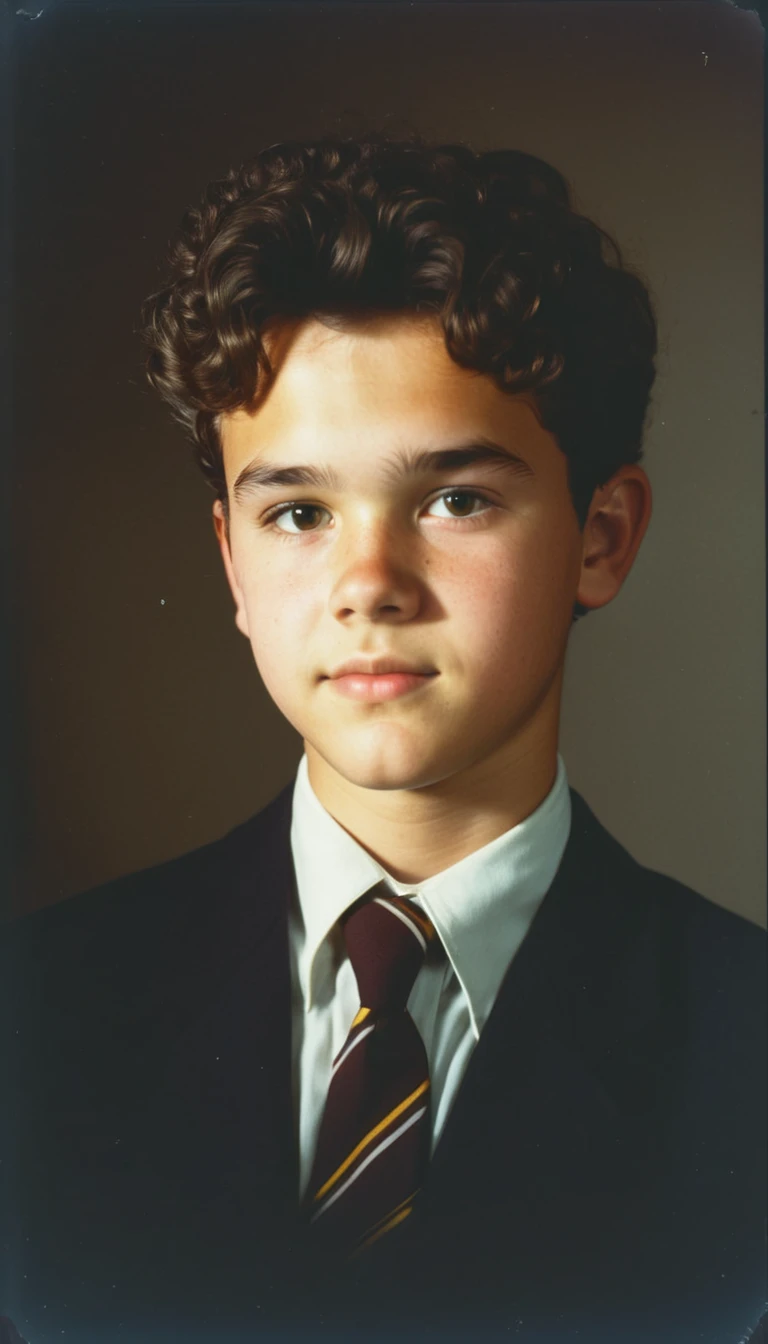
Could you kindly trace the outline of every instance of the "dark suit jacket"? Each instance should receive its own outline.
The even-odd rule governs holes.
[[[285,1339],[514,1339],[737,1344],[765,1306],[765,965],[763,933],[678,883],[636,864],[572,790],[573,827],[558,873],[510,970],[473,1056],[412,1216],[352,1265],[325,1263],[323,1246],[308,1244],[297,1215],[297,1150],[292,1102],[290,981],[286,918],[293,876],[289,839],[291,790],[287,789],[261,813],[215,844],[18,921],[6,940],[4,987],[8,1032],[4,1142],[5,1311],[31,1344],[130,1341]]]

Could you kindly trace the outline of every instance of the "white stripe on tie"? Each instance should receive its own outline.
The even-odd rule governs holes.
[[[338,1069],[345,1061],[357,1045],[368,1035],[375,1030],[376,1023],[374,1022],[359,1033],[355,1039],[347,1045],[342,1054],[339,1055],[333,1065],[330,1077],[333,1078]]]
[[[315,1222],[349,1187],[373,1160],[387,1148],[403,1133],[421,1118],[426,1113],[427,1107],[422,1107],[410,1117],[389,1136],[376,1147],[356,1169],[353,1173],[334,1193],[330,1195],[313,1215],[310,1222]]]
[[[392,904],[384,898],[374,897],[374,901],[387,909],[409,928],[420,944],[425,954],[427,950],[427,944],[419,928],[396,906]]]

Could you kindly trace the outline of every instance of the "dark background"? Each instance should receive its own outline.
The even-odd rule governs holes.
[[[578,206],[612,231],[651,285],[661,322],[662,346],[646,458],[656,509],[639,558],[617,602],[581,622],[571,638],[561,746],[570,777],[609,828],[644,862],[678,876],[717,901],[761,919],[765,876],[764,513],[762,437],[762,30],[756,17],[723,3],[342,3],[83,5],[34,1],[12,15],[12,142],[14,429],[6,535],[12,582],[10,684],[12,751],[13,909],[29,909],[209,841],[262,806],[293,775],[301,744],[265,695],[246,643],[236,632],[210,520],[211,499],[182,436],[144,383],[137,331],[141,301],[157,284],[167,239],[208,179],[274,141],[406,120],[430,138],[526,149],[553,162],[574,184]]]

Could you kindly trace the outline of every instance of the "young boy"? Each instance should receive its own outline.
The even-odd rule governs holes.
[[[651,516],[651,488],[639,461],[657,337],[647,290],[598,227],[574,212],[560,174],[527,155],[374,136],[274,146],[212,187],[181,225],[166,286],[146,304],[150,380],[193,434],[202,468],[215,491],[214,524],[237,615],[267,689],[306,745],[297,780],[262,813],[215,844],[25,920],[11,936],[13,1065],[8,1311],[30,1339],[216,1338],[397,1338],[737,1341],[765,1300],[761,1012],[765,983],[760,932],[676,882],[639,866],[569,788],[557,741],[564,660],[572,621],[617,596]]]

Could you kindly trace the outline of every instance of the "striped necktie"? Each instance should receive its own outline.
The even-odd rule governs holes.
[[[431,1130],[429,1069],[424,1044],[405,1006],[430,942],[437,937],[433,926],[424,913],[402,897],[377,895],[353,906],[341,923],[347,950],[357,981],[361,1004],[346,1039],[334,1062],[305,1204],[309,1220],[323,1242],[353,1254],[367,1247],[408,1216],[429,1159]]]

